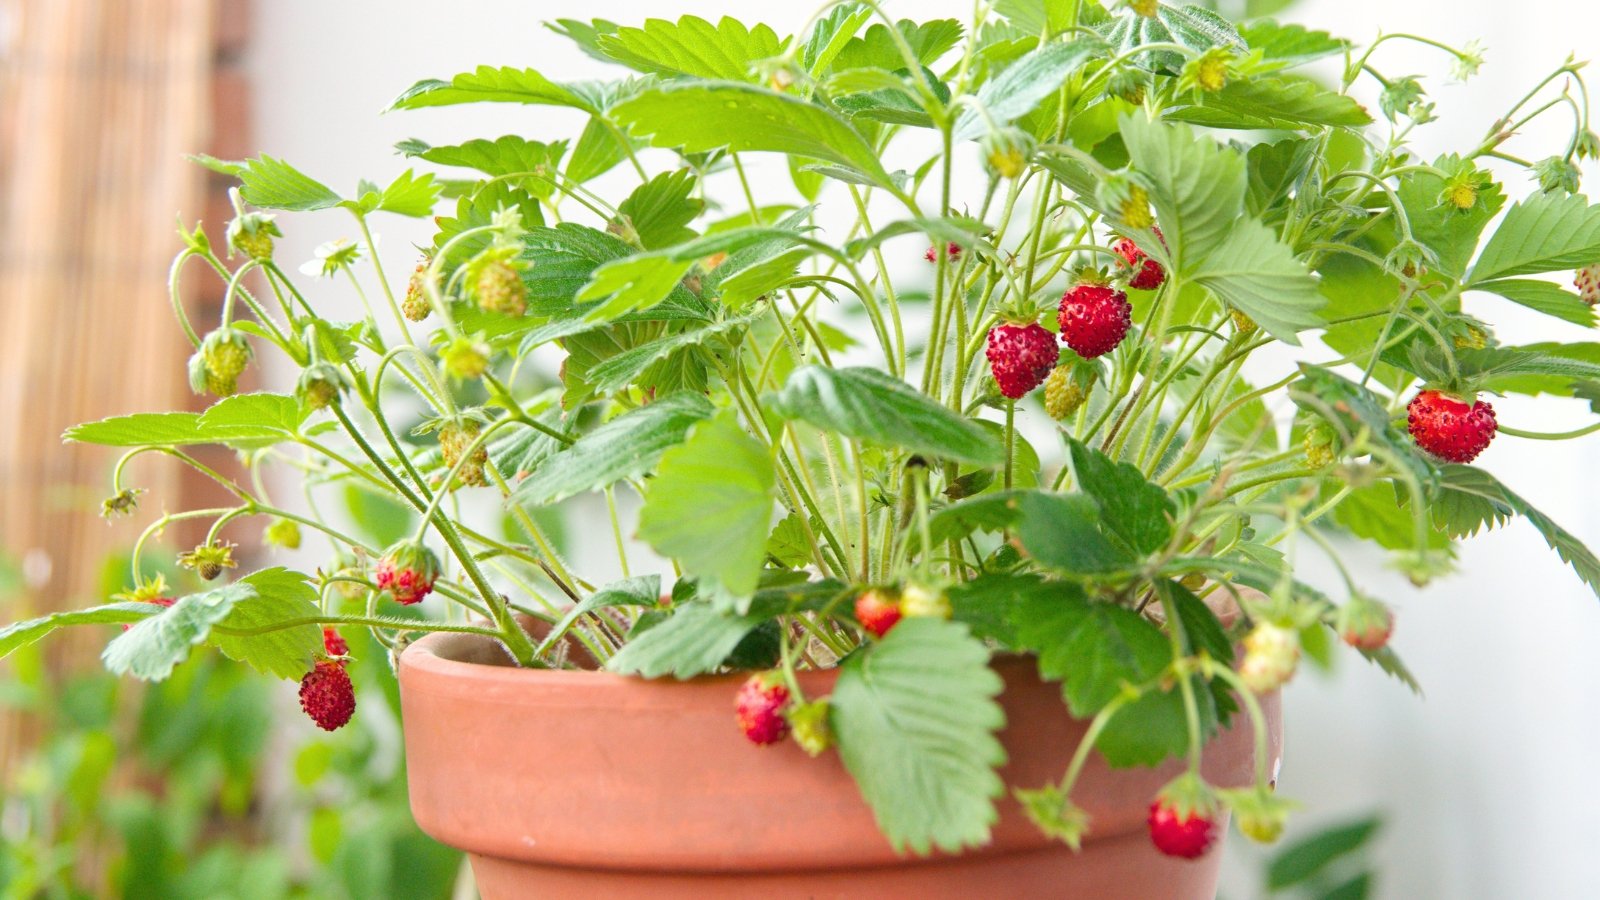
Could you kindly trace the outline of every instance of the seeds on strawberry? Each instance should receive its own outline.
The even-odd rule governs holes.
[[[902,614],[908,618],[929,618],[950,619],[954,613],[947,594],[939,588],[915,583],[906,586],[902,593],[900,607]]]
[[[1115,349],[1126,336],[1131,326],[1131,306],[1125,294],[1106,285],[1083,283],[1068,289],[1064,294],[1059,307],[1059,322],[1061,336],[1068,346],[1086,359],[1098,357]]]
[[[862,628],[875,637],[882,638],[901,620],[902,614],[899,598],[886,589],[874,588],[862,593],[857,599],[855,605],[855,615]]]
[[[1131,273],[1129,277],[1129,287],[1141,290],[1155,290],[1165,282],[1165,271],[1158,261],[1151,258],[1129,238],[1123,236],[1113,243],[1111,248],[1122,260]],[[1159,227],[1153,230],[1158,238],[1164,240]]]
[[[1003,395],[1011,399],[1018,399],[1040,385],[1055,367],[1059,358],[1059,349],[1055,336],[1037,323],[1022,324],[1002,323],[988,333],[986,354],[995,379]]]
[[[480,443],[473,446],[481,431],[481,425],[475,418],[459,417],[440,428],[439,437],[443,461],[447,470],[456,468],[457,479],[462,485],[483,487],[489,483],[484,468],[489,463],[487,446]]]
[[[411,605],[422,601],[432,590],[441,568],[437,557],[424,544],[408,541],[402,541],[390,547],[377,565],[375,572],[375,582],[380,591],[388,590],[397,602],[403,605]]]
[[[1077,411],[1088,398],[1098,376],[1095,368],[1079,365],[1061,365],[1052,371],[1045,382],[1045,409],[1054,420],[1063,420]]]
[[[406,293],[402,305],[402,312],[406,319],[412,322],[421,322],[431,314],[432,307],[426,292],[425,280],[429,261],[425,256],[417,265],[408,282]]]
[[[736,695],[735,706],[736,718],[740,729],[746,738],[757,745],[770,745],[781,741],[789,735],[791,726],[784,714],[790,699],[790,692],[773,673],[751,675],[742,685]]]
[[[1216,824],[1214,819],[1199,809],[1180,811],[1175,805],[1159,797],[1149,808],[1147,824],[1152,843],[1165,855],[1189,859],[1199,858],[1209,850],[1215,840]]]
[[[1574,285],[1578,289],[1581,299],[1592,307],[1600,303],[1600,261],[1577,270]]]
[[[331,660],[322,660],[302,679],[299,691],[300,703],[304,711],[320,729],[333,731],[348,723],[352,716],[356,705],[351,678],[343,665]]]
[[[1488,447],[1497,432],[1497,423],[1493,407],[1487,402],[1476,400],[1470,405],[1436,390],[1426,390],[1419,393],[1408,405],[1408,429],[1418,447],[1438,458],[1449,462],[1469,463]]]

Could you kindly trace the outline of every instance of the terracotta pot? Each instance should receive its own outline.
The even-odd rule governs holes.
[[[1092,817],[1092,834],[1080,854],[1042,836],[1007,796],[989,845],[958,856],[902,857],[892,851],[835,753],[811,760],[792,742],[761,748],[746,742],[733,724],[732,701],[742,675],[651,681],[600,672],[522,670],[508,667],[491,640],[471,635],[433,634],[410,646],[401,657],[399,672],[412,811],[425,833],[469,853],[484,898],[872,898],[1073,897],[1195,900],[1214,897],[1221,847],[1193,862],[1162,857],[1149,843],[1143,822],[1154,794],[1182,766],[1113,770],[1092,756],[1073,795]],[[1040,682],[1031,658],[998,659],[1008,724],[1002,737],[1010,762],[1000,771],[1008,786],[1034,787],[1060,777],[1087,724],[1068,716],[1057,685]],[[1253,778],[1252,739],[1248,717],[1241,715],[1205,749],[1204,774],[1214,785],[1242,786]],[[1277,695],[1265,699],[1275,773],[1283,742]],[[828,693],[834,672],[807,672],[800,679],[810,697]]]

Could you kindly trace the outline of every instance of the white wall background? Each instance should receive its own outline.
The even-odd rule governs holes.
[[[1288,752],[1280,789],[1308,806],[1290,835],[1345,816],[1382,808],[1389,820],[1379,853],[1384,898],[1600,898],[1600,842],[1595,823],[1600,805],[1600,608],[1599,603],[1522,522],[1471,543],[1459,574],[1419,592],[1366,552],[1350,557],[1366,586],[1399,605],[1400,622],[1395,644],[1428,690],[1425,702],[1359,661],[1344,665],[1336,680],[1304,675],[1289,690]],[[286,158],[337,189],[350,190],[358,177],[385,180],[406,167],[390,148],[408,136],[441,143],[512,133],[543,139],[574,136],[582,121],[565,110],[504,105],[378,115],[398,92],[421,77],[445,77],[481,64],[532,66],[561,81],[616,75],[540,25],[541,19],[606,17],[629,24],[650,15],[761,16],[783,34],[799,28],[813,4],[755,4],[733,0],[588,0],[429,2],[423,0],[274,0],[257,4],[252,66],[258,87],[255,127],[261,151]],[[1417,32],[1458,44],[1476,36],[1489,47],[1488,65],[1469,86],[1448,85],[1448,60],[1435,51],[1396,41],[1380,52],[1379,67],[1388,74],[1422,73],[1447,122],[1424,128],[1418,141],[1425,156],[1474,146],[1495,116],[1570,52],[1589,53],[1600,24],[1600,5],[1532,0],[1513,6],[1491,0],[1307,0],[1287,17],[1360,40],[1384,30]],[[1501,437],[1481,461],[1592,546],[1600,544],[1600,520],[1590,474],[1600,462],[1600,444],[1552,444]],[[316,243],[351,233],[343,213],[319,213],[288,220],[279,258],[288,264],[309,258]],[[1468,306],[1510,343],[1549,339],[1551,322],[1481,298]],[[1497,404],[1503,422],[1525,429],[1560,430],[1575,426],[1571,407],[1516,399]],[[383,260],[392,278],[404,278],[426,233],[419,222],[383,220]],[[1254,855],[1234,840],[1225,894],[1236,899],[1257,895]],[[890,11],[920,18],[971,15],[964,0],[898,1]],[[1526,138],[1535,158],[1564,138],[1558,116]],[[1328,568],[1312,556],[1304,561],[1308,578],[1333,585]],[[325,283],[313,291],[313,302],[345,302],[339,289]],[[781,170],[768,166],[756,179],[782,191]],[[1507,185],[1514,197],[1529,187],[1514,174]],[[609,559],[608,539],[592,554]]]

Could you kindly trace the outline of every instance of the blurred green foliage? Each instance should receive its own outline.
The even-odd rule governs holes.
[[[447,898],[462,867],[460,854],[429,839],[414,826],[407,805],[397,689],[382,648],[365,633],[348,633],[360,712],[353,726],[328,736],[312,728],[298,712],[295,684],[263,679],[207,650],[164,681],[143,685],[91,670],[57,683],[46,677],[39,644],[9,658],[10,676],[0,684],[0,706],[36,716],[45,738],[34,754],[5,775],[6,793],[0,804],[0,898],[32,898],[305,898]]]

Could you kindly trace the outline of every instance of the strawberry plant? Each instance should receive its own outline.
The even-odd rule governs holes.
[[[1096,826],[1071,798],[1091,748],[1118,767],[1184,760],[1188,771],[1150,801],[1150,835],[1165,853],[1203,855],[1225,810],[1263,840],[1280,833],[1287,802],[1272,793],[1259,696],[1291,680],[1302,656],[1325,660],[1336,638],[1406,683],[1412,679],[1389,643],[1396,619],[1347,569],[1331,594],[1296,578],[1297,551],[1339,554],[1334,532],[1382,546],[1419,586],[1452,569],[1462,539],[1522,517],[1589,586],[1600,590],[1600,560],[1477,462],[1500,440],[1576,438],[1599,429],[1600,343],[1586,342],[1600,261],[1600,208],[1578,193],[1579,162],[1597,155],[1579,63],[1564,62],[1485,127],[1482,141],[1429,160],[1410,145],[1435,119],[1421,80],[1385,71],[1388,47],[1420,40],[1463,80],[1480,66],[1480,51],[1389,33],[1366,45],[1269,19],[1236,26],[1199,7],[1145,2],[998,0],[976,4],[974,20],[895,21],[872,2],[828,3],[793,36],[732,20],[558,21],[552,29],[620,70],[612,81],[565,82],[530,68],[486,66],[405,89],[395,112],[482,102],[578,110],[583,130],[398,146],[427,170],[339,192],[278,158],[199,162],[238,181],[234,222],[183,230],[174,276],[194,266],[227,283],[219,322],[195,322],[174,292],[178,322],[197,349],[188,369],[206,410],[133,413],[75,427],[68,439],[121,448],[107,514],[131,513],[140,499],[127,462],[153,454],[196,468],[232,498],[218,507],[164,512],[138,538],[126,598],[7,627],[0,653],[66,625],[117,624],[103,657],[111,671],[162,680],[201,645],[292,682],[317,725],[336,729],[353,715],[343,635],[364,629],[397,655],[418,632],[454,631],[494,638],[517,667],[598,666],[648,679],[744,670],[727,722],[759,745],[795,739],[811,754],[838,752],[894,847],[921,853],[983,844],[1002,792],[998,652],[1029,653],[1089,731],[1056,780],[1016,795],[1039,826],[1075,845]],[[312,302],[273,248],[297,211],[345,210],[355,236],[326,245],[309,271],[349,283],[364,312],[349,322]],[[1200,778],[1204,742],[1237,717],[1257,731],[1259,783],[1222,791]],[[209,584],[177,592],[147,579],[152,540],[177,521],[208,523],[207,539],[180,559]],[[411,272],[383,268],[370,226],[387,215],[431,219],[437,230]],[[319,498],[344,490],[380,499],[402,532],[380,542],[317,510]],[[580,503],[582,539],[617,550],[615,566],[581,572],[553,548],[550,511]],[[1573,430],[1550,435],[1518,427],[1523,396],[1567,397]],[[1546,316],[1548,341],[1507,346],[1492,325],[1514,305]],[[1544,114],[1573,120],[1571,138],[1543,152],[1518,134]],[[303,535],[323,550],[314,572],[277,566],[273,555]],[[269,356],[297,372],[278,391],[238,392]],[[209,443],[237,450],[239,470],[215,469],[190,450]],[[306,489],[305,504],[276,499],[265,490],[274,469]],[[838,668],[827,696],[807,696],[797,671]],[[271,547],[249,546],[253,519],[285,523]]]

